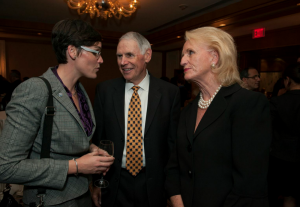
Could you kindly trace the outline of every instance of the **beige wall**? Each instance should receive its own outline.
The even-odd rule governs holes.
[[[7,71],[14,70],[18,70],[21,72],[22,78],[26,76],[30,77],[39,76],[51,66],[55,66],[57,64],[54,52],[53,52],[51,44],[42,44],[28,43],[20,42],[6,41],[6,55]]]
[[[45,72],[48,68],[48,67],[57,65],[56,58],[54,52],[50,43],[48,44],[35,43],[18,41],[7,40],[5,41],[6,51],[6,57],[7,71],[15,69],[21,71],[22,78],[26,76],[30,77],[34,77],[39,76]],[[116,49],[105,49],[105,45],[102,51],[102,55],[104,62],[101,66],[100,70],[96,79],[90,79],[82,78],[80,81],[84,86],[93,104],[94,98],[96,85],[100,82],[122,76],[119,71],[116,59]],[[147,67],[153,76],[160,78],[162,73],[162,53],[158,52],[153,52],[152,59]]]

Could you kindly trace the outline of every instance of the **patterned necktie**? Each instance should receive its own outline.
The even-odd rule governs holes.
[[[138,91],[140,87],[138,86],[133,86],[132,88],[134,91],[130,101],[129,109],[128,114],[127,137],[126,150],[126,169],[134,176],[135,176],[139,173],[143,166],[143,150],[142,127],[142,120],[141,103],[140,98],[137,91]]]

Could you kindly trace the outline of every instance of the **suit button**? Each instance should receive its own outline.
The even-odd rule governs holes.
[[[189,144],[187,148],[188,150],[188,152],[192,152],[192,146]]]
[[[190,170],[188,171],[189,177],[192,177],[192,171]]]

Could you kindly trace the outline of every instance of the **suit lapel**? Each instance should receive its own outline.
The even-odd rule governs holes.
[[[223,96],[220,93],[216,95],[216,96],[207,110],[204,115],[198,126],[194,135],[194,138],[203,130],[210,125],[223,113],[227,106],[227,103]]]
[[[148,103],[146,121],[146,125],[144,135],[145,136],[150,126],[155,114],[155,112],[159,103],[161,98],[161,94],[159,90],[158,84],[156,82],[155,78],[153,78],[149,73],[150,77],[149,91],[148,98]]]
[[[191,104],[190,109],[187,113],[186,118],[186,123],[187,135],[190,142],[192,145],[193,141],[195,128],[197,115],[198,106],[199,94]]]
[[[79,124],[81,127],[85,135],[85,130],[80,118],[72,102],[68,96],[68,95],[60,81],[57,78],[52,71],[50,67],[43,75],[49,82],[51,84],[53,96],[68,112],[72,115]]]
[[[219,117],[220,117],[227,107],[227,102],[225,98],[227,96],[241,89],[241,88],[238,84],[234,84],[234,85],[227,87],[222,87],[221,89],[214,99],[204,115],[198,126],[194,135],[194,138],[198,136],[201,131],[202,131],[210,125]]]
[[[120,79],[120,80],[116,86],[115,86],[114,90],[115,90],[113,95],[114,107],[117,118],[121,129],[124,136],[125,136],[125,124],[124,111],[125,93],[125,81],[124,79]]]

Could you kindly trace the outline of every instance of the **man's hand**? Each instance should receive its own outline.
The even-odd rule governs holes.
[[[177,195],[170,197],[170,200],[173,206],[174,207],[184,207],[184,206],[181,195]]]
[[[101,207],[101,188],[100,188],[93,186],[92,197],[92,199],[96,207]]]

